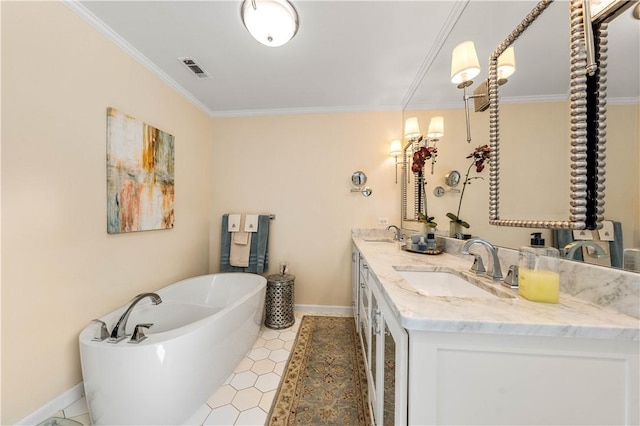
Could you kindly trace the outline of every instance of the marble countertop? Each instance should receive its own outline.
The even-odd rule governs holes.
[[[378,282],[386,300],[404,328],[412,330],[483,333],[627,340],[640,340],[640,320],[613,310],[574,297],[564,293],[560,293],[560,303],[554,304],[531,302],[519,296],[517,292],[492,281],[489,277],[478,276],[468,271],[473,261],[472,255],[461,257],[448,253],[433,256],[402,251],[398,243],[369,241],[363,236],[353,235],[352,240],[369,266],[370,278]],[[452,272],[501,297],[485,298],[438,296],[424,296],[409,285],[394,267],[407,270]]]

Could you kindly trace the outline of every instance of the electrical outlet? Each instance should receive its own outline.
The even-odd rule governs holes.
[[[378,218],[378,224],[381,225],[387,225],[389,223],[388,218]]]

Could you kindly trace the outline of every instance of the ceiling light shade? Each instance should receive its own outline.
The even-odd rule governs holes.
[[[498,80],[506,79],[514,73],[516,68],[514,49],[513,46],[509,46],[498,58],[497,65]]]
[[[402,148],[401,141],[397,139],[391,141],[390,150],[390,155],[395,157],[401,155],[402,152]]]
[[[428,130],[427,137],[434,139],[438,139],[444,136],[444,124],[442,116],[437,116],[432,118],[431,118]]]
[[[455,84],[459,84],[470,81],[480,73],[480,67],[473,41],[465,41],[455,47],[452,54],[451,77],[451,82]]]
[[[252,36],[258,41],[266,46],[275,47],[283,45],[289,41],[296,33],[298,29],[298,15],[293,5],[286,0],[244,0],[241,9],[241,14],[244,25]]]
[[[411,139],[420,136],[420,133],[418,121],[417,117],[411,117],[407,119],[406,118],[405,125],[404,135],[406,139]]]

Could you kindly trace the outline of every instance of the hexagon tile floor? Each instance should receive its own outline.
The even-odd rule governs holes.
[[[305,314],[318,315],[325,315],[324,313],[295,311],[295,324],[289,328],[281,330],[273,330],[263,326],[257,340],[252,349],[236,368],[228,379],[184,425],[264,425],[281,379],[302,318]],[[68,418],[87,426],[91,425],[86,403],[84,397],[53,416]],[[331,313],[326,315],[336,316],[341,314]]]

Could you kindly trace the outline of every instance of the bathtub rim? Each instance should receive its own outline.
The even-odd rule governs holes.
[[[141,347],[160,344],[169,340],[175,339],[198,328],[208,321],[213,321],[262,291],[266,291],[267,279],[263,276],[255,273],[237,272],[224,272],[220,273],[212,273],[186,278],[161,288],[155,291],[161,296],[170,289],[191,281],[217,276],[229,276],[244,277],[249,276],[257,281],[257,286],[244,294],[232,304],[224,307],[213,314],[176,328],[162,332],[154,333],[152,328],[145,331],[147,338],[141,342],[134,344],[126,343],[130,340],[128,338],[116,343],[111,343],[107,340],[101,341],[96,341],[92,340],[98,330],[99,324],[95,323],[90,323],[81,330],[78,337],[79,344],[84,345],[104,347],[121,350],[124,347],[131,348],[128,350],[134,350]],[[129,304],[126,304],[98,318],[108,324],[114,324],[124,311]],[[144,307],[152,307],[150,300],[144,300],[137,306]],[[204,304],[189,303],[198,306],[209,306]]]

